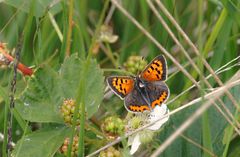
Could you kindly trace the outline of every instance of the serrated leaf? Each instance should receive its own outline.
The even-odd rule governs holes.
[[[104,86],[104,79],[102,70],[98,66],[96,60],[90,60],[88,67],[87,62],[82,60],[76,55],[72,55],[72,56],[66,59],[61,67],[59,72],[56,72],[49,67],[45,67],[38,69],[29,81],[27,89],[23,93],[18,102],[16,108],[23,118],[32,122],[50,122],[63,123],[63,119],[60,113],[59,107],[63,102],[64,99],[73,99],[76,97],[76,93],[79,86],[80,79],[86,79],[85,84],[84,92],[85,100],[84,100],[86,108],[87,116],[90,117],[97,111],[98,107],[101,102],[103,98]],[[89,70],[85,71],[86,66]]]
[[[28,120],[34,122],[52,122],[63,123],[59,110],[59,105],[62,103],[63,99],[61,91],[59,85],[58,76],[59,78],[58,73],[54,71],[50,68],[48,67],[44,67],[46,68],[41,68],[37,70],[33,76],[31,78],[28,83],[27,89],[26,89],[18,102],[16,106],[16,108],[21,115],[25,120]]]
[[[80,80],[82,78],[86,79],[85,83],[85,88],[83,92],[84,92],[85,100],[84,100],[88,117],[90,117],[97,111],[98,107],[101,102],[103,98],[104,88],[104,79],[102,70],[98,66],[96,61],[91,59],[89,63],[78,58],[77,55],[72,55],[71,57],[67,58],[62,66],[60,74],[61,80],[62,89],[66,98],[74,98],[76,97],[76,93],[78,89]]]
[[[22,157],[52,157],[56,152],[62,144],[64,140],[68,135],[70,131],[70,129],[65,127],[60,128],[58,127],[54,127],[56,128],[52,128],[45,130],[40,130],[25,136],[20,140],[18,142],[13,152],[13,156]]]

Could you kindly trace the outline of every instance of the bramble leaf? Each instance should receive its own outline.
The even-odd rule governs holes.
[[[56,152],[62,144],[64,140],[68,135],[70,131],[70,129],[65,127],[59,128],[61,127],[52,127],[50,128],[37,131],[25,136],[20,140],[18,142],[13,152],[13,156],[22,157],[52,157]]]
[[[79,59],[78,55],[73,55],[70,57],[65,59],[65,60],[59,71],[60,72],[56,72],[48,66],[38,69],[29,81],[26,89],[17,104],[16,108],[23,118],[32,122],[50,122],[63,123],[59,108],[62,103],[64,99],[76,99],[76,93],[78,89],[80,80],[84,78],[85,80],[85,88],[82,90],[85,100],[84,99],[87,115],[89,118],[97,111],[98,107],[101,102],[103,98],[104,86],[104,79],[102,70],[98,66],[96,61],[91,58],[89,62]]]

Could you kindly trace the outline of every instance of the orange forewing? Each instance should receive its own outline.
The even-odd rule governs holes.
[[[112,90],[119,96],[121,97],[119,98],[124,98],[125,96],[131,92],[134,86],[134,81],[132,77],[120,76],[112,76],[107,79],[107,81]]]
[[[164,57],[165,56],[160,55],[153,59],[153,60],[143,71],[140,75],[141,78],[147,81],[162,81],[166,80],[167,72],[166,61]]]

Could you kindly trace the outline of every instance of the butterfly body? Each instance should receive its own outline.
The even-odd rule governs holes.
[[[132,76],[111,76],[107,78],[107,81],[108,85],[116,95],[117,95],[122,99],[124,99],[124,105],[127,110],[133,112],[138,112],[151,111],[156,105],[160,105],[165,101],[166,101],[170,94],[169,90],[167,86],[164,82],[167,77],[167,68],[166,61],[164,57],[165,56],[160,55],[155,58],[143,71],[140,75],[134,77]]]

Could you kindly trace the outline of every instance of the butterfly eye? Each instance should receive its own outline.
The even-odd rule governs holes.
[[[140,88],[143,88],[145,85],[144,84],[140,82],[139,85]]]

